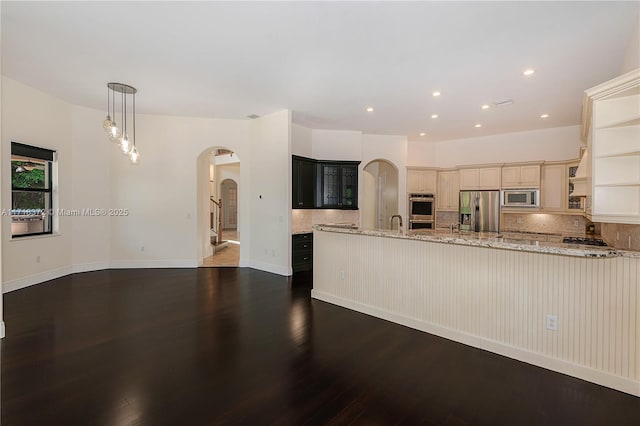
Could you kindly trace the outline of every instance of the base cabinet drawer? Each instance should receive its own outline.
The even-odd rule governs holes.
[[[309,271],[313,269],[313,233],[308,233],[306,234],[298,234],[292,236],[292,268],[294,273],[302,271]]]

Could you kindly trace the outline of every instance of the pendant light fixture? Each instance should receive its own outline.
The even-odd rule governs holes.
[[[128,155],[131,163],[136,165],[139,161],[139,153],[136,147],[135,136],[135,95],[138,90],[128,84],[111,82],[107,84],[108,90],[108,105],[107,116],[102,125],[111,141],[118,144],[120,150],[124,155]],[[116,114],[116,93],[120,93],[120,115],[122,128],[118,127],[115,120]],[[132,124],[132,138],[129,137],[129,124]],[[128,104],[132,105],[131,111],[128,111]]]

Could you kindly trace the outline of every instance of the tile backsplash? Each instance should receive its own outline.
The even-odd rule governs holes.
[[[573,236],[584,236],[586,233],[586,227],[592,223],[582,216],[574,215],[534,213],[525,214],[511,213],[502,213],[501,218],[501,231],[506,232],[527,232],[536,233],[557,234]],[[599,234],[599,224],[595,224],[595,233]]]
[[[617,248],[640,251],[640,225],[615,224],[607,223],[601,223],[601,234],[603,238],[608,244]]]
[[[448,228],[452,224],[454,225],[459,223],[458,212],[454,211],[436,211],[436,228]]]
[[[301,230],[310,229],[313,225],[325,223],[353,223],[359,226],[359,210],[347,210],[325,209],[292,209],[292,230]]]

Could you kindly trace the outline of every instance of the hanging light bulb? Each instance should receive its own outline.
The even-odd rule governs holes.
[[[108,134],[110,140],[115,143],[119,143],[122,135],[121,131],[117,126],[116,122],[112,121],[111,125],[112,124]]]
[[[139,153],[136,147],[134,145],[133,147],[129,154],[130,158],[130,163],[135,165],[139,163]]]
[[[110,134],[113,123],[111,120],[110,114],[109,116],[108,114],[103,122],[103,128],[107,134]]]
[[[120,144],[120,146],[122,154],[126,155],[130,153],[131,148],[127,133],[122,138]]]
[[[108,135],[110,134],[113,123],[111,120],[110,113],[109,92],[109,87],[107,87],[107,91],[108,97],[107,95],[108,102],[108,106],[106,119],[103,122],[103,128]]]

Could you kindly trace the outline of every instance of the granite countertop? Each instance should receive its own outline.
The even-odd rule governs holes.
[[[295,228],[297,229],[292,229],[292,235],[296,235],[303,234],[311,233],[313,232],[313,228]]]
[[[331,232],[365,235],[391,238],[421,240],[433,242],[502,249],[552,254],[591,258],[602,258],[623,256],[627,257],[640,258],[640,252],[615,249],[611,247],[599,247],[551,242],[546,242],[504,238],[500,235],[495,233],[453,232],[437,230],[428,230],[410,231],[405,234],[397,231],[334,227],[326,225],[315,225],[314,229]]]

